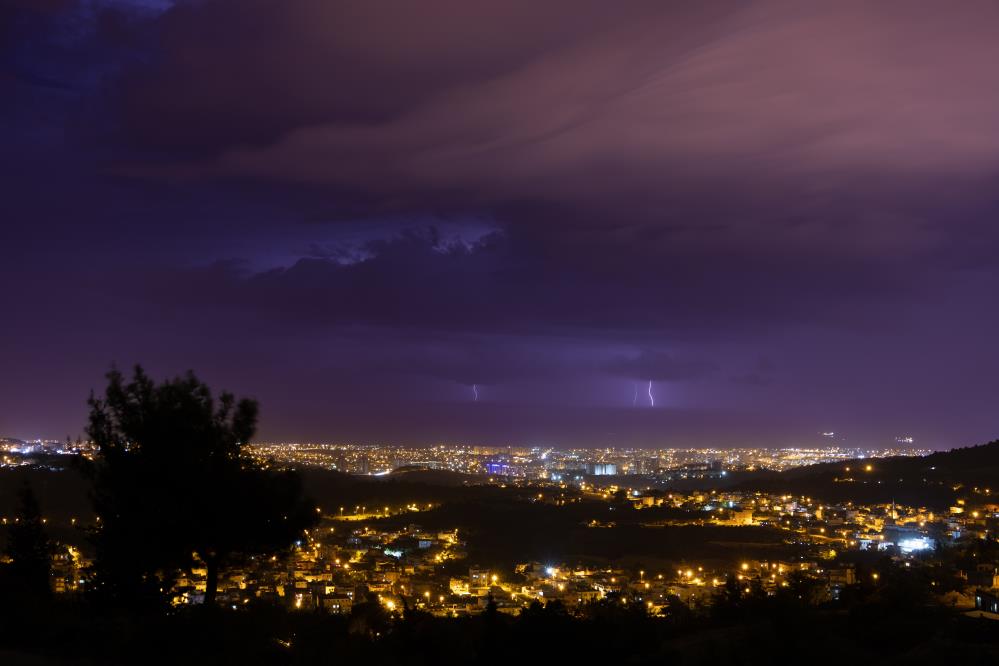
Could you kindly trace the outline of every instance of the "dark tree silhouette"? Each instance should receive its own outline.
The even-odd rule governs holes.
[[[95,570],[99,591],[116,600],[130,604],[161,603],[170,590],[176,573],[203,562],[207,570],[206,604],[214,604],[220,570],[236,558],[273,552],[287,547],[317,520],[315,508],[303,495],[300,480],[294,472],[268,470],[254,461],[243,449],[256,430],[258,403],[222,392],[215,400],[210,389],[191,373],[156,385],[138,366],[129,382],[115,368],[107,375],[108,384],[103,400],[91,396],[88,434],[98,450],[92,470],[94,485],[93,500],[99,523],[93,535],[97,551]]]
[[[19,506],[15,522],[9,526],[6,554],[13,560],[8,571],[24,592],[41,597],[47,597],[50,593],[51,557],[51,545],[46,535],[38,502],[29,484],[25,483],[19,492]]]

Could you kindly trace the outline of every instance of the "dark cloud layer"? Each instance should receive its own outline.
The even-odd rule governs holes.
[[[215,382],[262,398],[268,438],[532,441],[593,444],[797,442],[830,428],[875,445],[903,432],[933,447],[993,438],[998,360],[987,332],[996,326],[999,97],[994,71],[999,10],[990,2],[845,2],[823,5],[779,1],[687,3],[523,2],[263,0],[68,0],[0,5],[0,76],[5,160],[0,307],[9,323],[0,333],[0,431],[24,435],[78,432],[82,399],[110,361],[143,361],[161,374],[197,368]],[[639,410],[634,385],[654,381],[657,406]]]
[[[664,381],[688,381],[702,378],[711,373],[715,368],[713,363],[701,360],[691,359],[678,359],[667,353],[645,350],[637,355],[626,357],[616,357],[607,367],[609,372],[627,377]]]

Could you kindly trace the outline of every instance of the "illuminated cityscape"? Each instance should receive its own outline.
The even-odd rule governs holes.
[[[728,575],[736,571],[736,580],[759,583],[765,591],[788,586],[792,576],[806,576],[822,582],[824,593],[834,600],[844,588],[857,583],[858,567],[837,561],[837,556],[850,550],[895,552],[901,567],[934,567],[920,556],[935,549],[938,543],[985,538],[989,522],[999,517],[999,504],[989,500],[989,489],[983,489],[972,503],[962,500],[942,512],[894,504],[861,505],[853,503],[827,504],[813,498],[732,491],[680,493],[651,492],[647,489],[543,484],[518,487],[538,494],[529,501],[555,506],[583,502],[637,514],[647,528],[660,529],[720,526],[735,528],[760,527],[778,530],[787,555],[737,562],[683,557],[675,562],[678,568],[638,571],[618,566],[602,568],[577,562],[519,562],[510,570],[469,562],[461,529],[424,529],[419,526],[423,514],[438,508],[433,504],[331,507],[322,510],[322,522],[295,544],[287,560],[265,559],[226,572],[219,601],[235,606],[262,599],[275,601],[296,610],[315,609],[349,614],[354,601],[373,593],[388,611],[400,610],[408,602],[442,617],[481,612],[491,598],[502,612],[515,612],[535,601],[560,601],[570,608],[608,598],[643,602],[653,614],[663,612],[668,598],[676,597],[691,605],[709,605],[713,590],[725,584]],[[85,587],[87,562],[76,547],[68,546],[55,559],[53,580],[56,592],[76,592]],[[204,591],[205,570],[196,568],[177,580],[175,604],[201,603]],[[986,587],[999,586],[999,572],[990,570],[968,581]],[[613,521],[591,522],[589,529],[613,528]],[[444,563],[461,563],[460,572]]]
[[[278,609],[289,617],[341,619],[349,626],[381,617],[369,638],[377,646],[380,632],[402,631],[413,622],[493,621],[499,615],[518,627],[536,613],[553,613],[584,625],[615,607],[634,621],[714,627],[718,613],[731,613],[744,606],[779,609],[789,604],[810,615],[862,608],[902,583],[933,607],[975,621],[998,617],[999,549],[990,551],[999,523],[999,503],[976,469],[999,452],[999,442],[946,452],[920,451],[909,437],[892,448],[866,451],[842,447],[759,449],[569,449],[459,445],[411,446],[276,443],[247,445],[245,462],[267,474],[300,476],[313,504],[303,508],[310,515],[284,548],[249,552],[214,571],[199,551],[184,566],[161,573],[160,597],[173,614],[210,606],[249,616]],[[2,439],[3,474],[45,475],[66,485],[67,495],[49,495],[46,512],[32,517],[22,509],[0,512],[2,528],[15,531],[30,523],[49,534],[45,584],[53,598],[73,603],[100,598],[108,574],[100,562],[101,542],[89,537],[106,529],[70,477],[110,455],[102,440],[28,441]],[[294,649],[295,641],[282,638],[285,651]]]
[[[990,524],[999,518],[999,504],[991,499],[991,488],[970,488],[970,495],[941,510],[898,503],[830,502],[807,496],[707,487],[725,482],[727,473],[791,470],[809,465],[837,463],[835,481],[842,484],[880,483],[881,460],[928,455],[912,449],[857,452],[840,448],[761,450],[566,450],[470,446],[392,447],[309,444],[259,444],[252,447],[253,455],[267,464],[304,469],[333,470],[376,484],[405,480],[412,474],[445,472],[462,488],[504,491],[511,500],[547,510],[564,507],[584,508],[597,517],[584,523],[587,530],[613,530],[618,523],[634,522],[649,530],[732,530],[742,533],[758,527],[781,553],[768,557],[696,556],[700,546],[648,570],[588,564],[584,561],[517,561],[506,567],[474,560],[469,556],[465,525],[439,523],[446,514],[439,500],[315,507],[321,520],[297,540],[286,557],[257,558],[224,572],[219,601],[237,608],[254,600],[268,600],[294,609],[350,614],[352,605],[372,595],[391,613],[411,604],[443,617],[481,613],[491,602],[502,612],[514,613],[536,601],[562,603],[569,609],[607,599],[645,604],[652,615],[666,612],[667,600],[674,598],[694,607],[709,607],[713,594],[733,575],[769,594],[804,577],[820,582],[822,593],[832,601],[863,574],[862,567],[842,561],[847,552],[888,552],[899,566],[933,569],[937,565],[924,557],[941,546],[988,538]],[[88,559],[79,546],[65,544],[53,556],[53,590],[59,593],[81,593],[88,587]],[[63,456],[92,450],[88,445],[4,440],[5,454],[19,458],[19,466],[47,465],[33,455]],[[206,569],[196,566],[176,580],[171,603],[183,605],[203,603]],[[999,571],[979,570],[968,586],[999,587]],[[706,490],[669,490],[672,482],[692,482]],[[372,499],[380,495],[377,486],[369,487]],[[430,516],[433,527],[420,526]],[[16,518],[2,516],[5,526]]]
[[[720,476],[731,471],[784,470],[807,465],[861,458],[927,455],[931,451],[905,447],[867,450],[841,447],[760,449],[563,449],[531,447],[498,447],[462,445],[417,447],[396,447],[388,445],[351,445],[279,443],[254,445],[250,448],[256,457],[283,465],[329,469],[355,474],[386,474],[402,467],[415,467],[471,474],[504,476],[536,480],[579,481],[588,476],[641,475],[663,479]]]

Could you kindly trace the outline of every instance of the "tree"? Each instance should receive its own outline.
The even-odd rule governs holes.
[[[51,557],[51,545],[46,535],[38,501],[29,484],[25,483],[18,493],[20,505],[14,523],[9,526],[6,553],[12,560],[9,571],[12,577],[26,593],[40,597],[47,597],[50,593]]]
[[[170,591],[177,573],[203,561],[207,571],[205,604],[214,604],[221,569],[238,558],[273,552],[287,547],[318,519],[312,503],[303,494],[299,477],[293,472],[266,469],[243,450],[256,430],[258,403],[249,399],[236,400],[230,392],[213,397],[211,390],[191,373],[156,385],[138,365],[129,381],[115,368],[107,374],[108,384],[102,400],[91,395],[88,433],[96,448],[92,497],[99,524],[93,535],[97,551],[95,569],[98,591],[127,604],[161,603]]]
[[[487,603],[483,613],[484,619],[489,623],[495,622],[498,612],[498,606],[491,592],[487,596]]]

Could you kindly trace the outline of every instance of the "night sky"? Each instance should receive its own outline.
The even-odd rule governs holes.
[[[993,2],[613,2],[578,0],[372,2],[368,0],[0,0],[0,248],[0,435],[61,438],[82,433],[88,394],[110,366],[141,363],[158,378],[193,369],[209,383],[262,401],[261,440],[418,443],[465,442],[568,446],[810,444],[832,430],[848,444],[879,447],[907,434],[927,449],[972,444],[999,437],[999,5]]]

